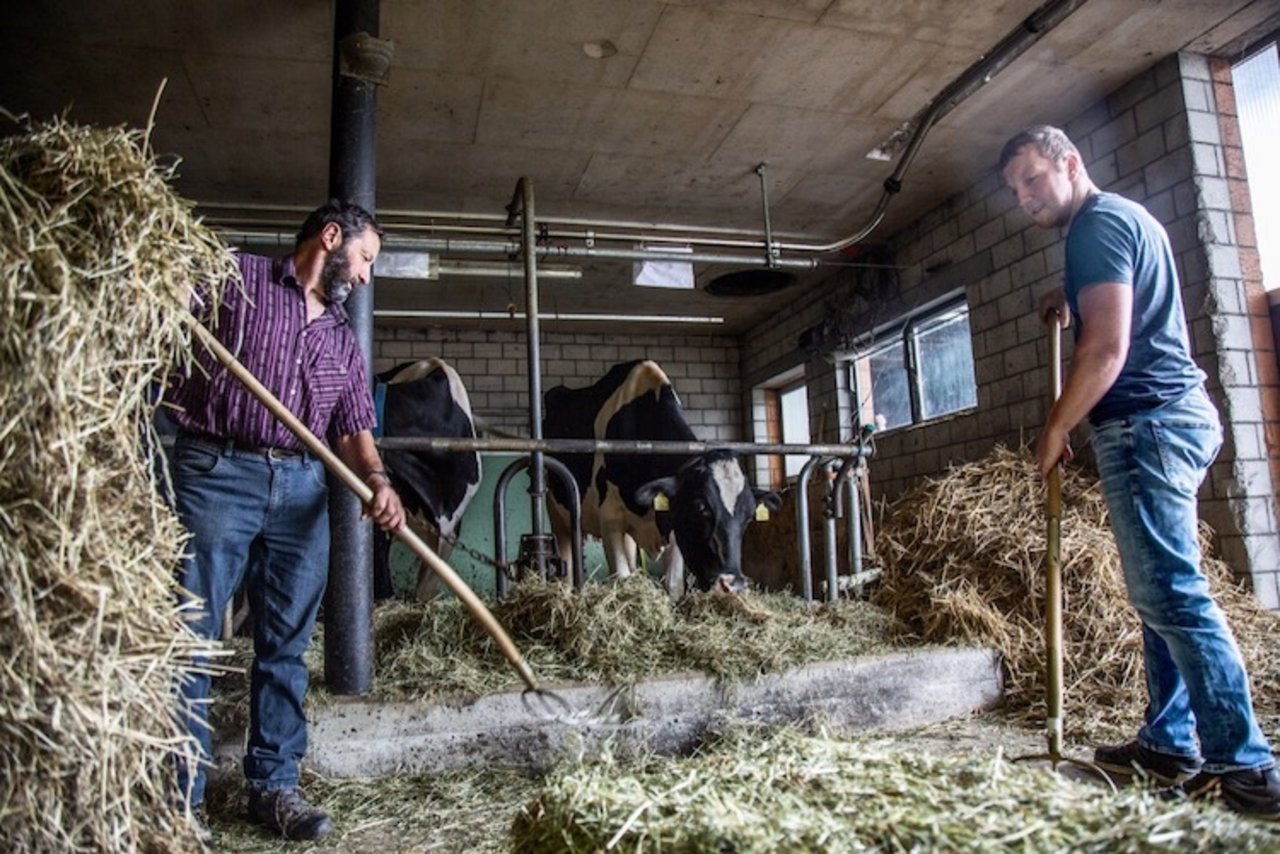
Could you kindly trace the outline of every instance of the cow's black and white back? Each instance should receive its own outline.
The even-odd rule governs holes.
[[[444,558],[449,554],[464,512],[479,488],[482,462],[477,451],[387,450],[382,453],[385,466],[409,516],[409,524]],[[474,438],[476,434],[469,396],[457,372],[442,359],[433,358],[399,365],[376,378],[386,388],[379,418],[384,437],[417,437]],[[378,592],[384,596],[390,593],[389,573],[385,567],[385,547],[379,549]],[[424,566],[420,574],[416,594],[419,599],[431,597],[434,577]]]

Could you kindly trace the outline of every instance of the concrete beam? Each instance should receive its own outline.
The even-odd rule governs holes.
[[[731,717],[764,724],[821,723],[836,731],[895,730],[912,728],[992,707],[1000,700],[1003,686],[998,653],[992,650],[947,648],[923,650],[808,665],[744,684],[724,685],[702,674],[645,681],[613,702],[617,717],[597,720],[590,716],[610,700],[608,687],[574,686],[555,689],[571,708],[587,713],[568,720],[546,720],[516,692],[488,695],[464,702],[388,703],[345,697],[310,709],[310,749],[306,764],[323,775],[340,778],[433,772],[466,766],[513,767],[539,771],[562,759],[595,754],[609,741],[614,752],[687,753],[707,732]],[[219,765],[224,772],[233,772],[239,747],[224,742]]]

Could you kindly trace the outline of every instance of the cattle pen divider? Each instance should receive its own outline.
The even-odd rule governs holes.
[[[810,455],[798,479],[796,504],[799,569],[803,599],[813,601],[807,486],[814,467],[832,468],[835,462],[842,462],[840,468],[825,480],[824,517],[826,600],[833,603],[838,598],[835,521],[842,510],[837,484],[844,483],[849,493],[848,550],[851,578],[862,578],[862,532],[858,478],[859,472],[873,454],[873,446],[865,435],[851,444],[802,444],[730,442],[572,439],[502,437],[488,438],[438,437],[384,437],[376,441],[381,449],[392,450],[531,454],[529,458],[518,460],[505,470],[495,497],[495,556],[496,582],[499,598],[506,590],[504,494],[511,477],[520,468],[531,467],[535,458],[548,465],[577,491],[572,477],[556,468],[560,463],[542,456],[547,453],[582,453],[692,455],[722,450],[738,454]],[[571,508],[571,522],[574,531],[573,580],[576,589],[583,585],[586,573],[582,563],[582,539],[579,508]],[[530,495],[538,514],[545,508],[545,479],[531,479]]]

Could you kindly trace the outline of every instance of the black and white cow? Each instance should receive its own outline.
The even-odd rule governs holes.
[[[686,564],[701,589],[738,593],[746,587],[741,568],[741,542],[760,502],[777,509],[778,495],[749,486],[738,458],[725,450],[696,455],[555,454],[571,471],[581,493],[583,532],[601,538],[611,574],[625,576],[636,570],[636,546],[663,557],[668,592],[675,599],[683,593]],[[653,441],[697,441],[668,377],[657,363],[645,360],[616,365],[593,386],[578,389],[552,388],[545,395],[544,437]],[[562,560],[568,560],[571,545],[566,491],[551,477],[550,517]],[[669,510],[655,509],[655,498],[665,496]]]
[[[444,559],[450,554],[462,516],[477,491],[482,477],[479,452],[404,450],[384,450],[381,455],[390,478],[403,503],[410,527]],[[379,421],[383,437],[416,437],[475,438],[476,432],[468,394],[456,371],[439,357],[400,365],[377,376],[381,398]],[[390,539],[380,531],[375,552],[375,596],[384,599],[392,594],[387,556]],[[423,600],[433,597],[437,581],[434,573],[424,566],[420,570],[414,597]]]

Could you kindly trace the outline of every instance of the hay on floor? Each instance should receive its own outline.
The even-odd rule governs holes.
[[[890,610],[915,636],[929,643],[976,642],[996,646],[1004,655],[1007,706],[1028,721],[1042,721],[1045,714],[1044,559],[1046,551],[1045,485],[1029,452],[998,447],[982,460],[952,467],[945,475],[929,480],[894,503],[877,533],[877,547],[885,572],[872,600]],[[1097,477],[1078,466],[1064,472],[1061,547],[1064,601],[1065,722],[1068,735],[1084,738],[1129,738],[1140,724],[1146,698],[1139,619],[1127,601],[1119,559]],[[1280,669],[1275,652],[1278,621],[1232,575],[1225,563],[1210,556],[1204,563],[1214,591],[1234,629],[1254,682],[1256,708],[1271,731],[1280,712]],[[1208,555],[1212,532],[1202,524],[1202,542]]]
[[[659,586],[641,575],[620,581],[587,585],[579,594],[566,584],[531,577],[513,586],[507,599],[491,606],[543,684],[588,683],[623,685],[661,674],[701,672],[729,681],[745,680],[802,664],[884,653],[896,648],[891,616],[867,602],[849,600],[812,606],[789,594],[749,594],[735,598],[692,593],[675,606]],[[521,689],[525,686],[494,643],[456,599],[449,598],[426,603],[385,603],[374,612],[375,677],[371,695],[380,700],[433,700]],[[247,681],[243,675],[230,674],[216,681],[214,713],[218,729],[239,730],[247,718]],[[313,684],[308,702],[324,702],[321,623],[307,656]],[[235,663],[247,668],[252,656],[247,642],[237,638]]]
[[[185,630],[176,606],[173,576],[185,534],[160,499],[142,440],[150,434],[152,385],[188,351],[182,320],[190,291],[198,282],[221,281],[234,270],[229,255],[168,186],[170,172],[156,165],[138,131],[86,129],[56,120],[0,141],[0,508],[0,847],[14,851],[80,851],[181,850],[192,846],[183,816],[171,806],[171,752],[191,746],[172,718],[174,684],[190,655],[206,648]]]
[[[913,750],[911,743],[888,736],[840,739],[788,729],[771,732],[739,725],[688,758],[653,757],[640,764],[607,758],[557,770],[515,820],[511,835],[512,849],[519,852],[672,851],[1037,851],[1184,850],[1231,852],[1274,850],[1280,839],[1272,828],[1250,824],[1219,808],[1182,801],[1164,801],[1152,792],[1133,787],[1115,795],[1100,785],[1072,781],[1041,766],[1011,763],[1001,755],[937,756]]]

